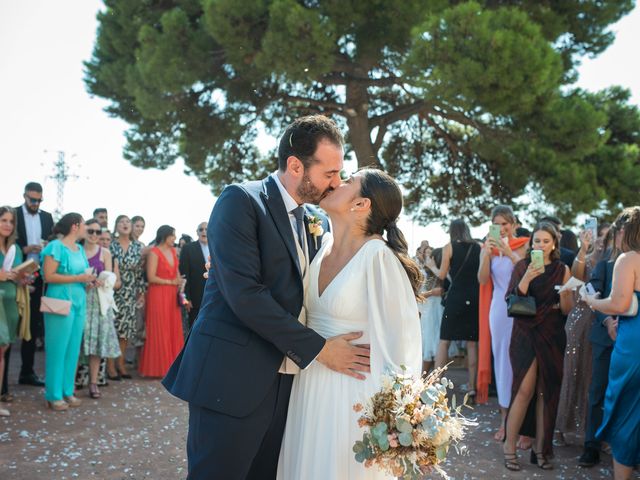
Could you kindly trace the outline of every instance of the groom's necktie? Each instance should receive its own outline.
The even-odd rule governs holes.
[[[305,244],[303,239],[304,231],[304,223],[303,219],[304,215],[304,206],[300,206],[292,210],[292,214],[294,215],[296,222],[297,239],[302,250],[304,251],[304,246]]]

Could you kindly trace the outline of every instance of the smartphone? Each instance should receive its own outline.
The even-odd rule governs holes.
[[[499,225],[493,225],[493,224],[489,226],[489,237],[494,239],[499,242],[501,241],[501,234],[500,230],[501,230]]]
[[[531,262],[535,269],[536,268],[542,268],[544,265],[543,252],[540,250],[532,250],[531,253]]]
[[[591,296],[596,294],[596,292],[592,285],[590,283],[586,283],[585,286],[585,290],[588,295]]]
[[[584,230],[587,231],[591,231],[592,233],[592,237],[591,241],[593,242],[598,239],[597,238],[597,219],[594,217],[588,217],[585,221],[584,226]]]

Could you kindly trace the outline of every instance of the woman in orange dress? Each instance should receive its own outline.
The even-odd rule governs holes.
[[[178,267],[178,261],[174,245],[176,237],[174,228],[164,224],[157,230],[155,245],[149,253],[147,261],[147,271],[148,287],[146,301],[146,340],[142,349],[139,372],[142,376],[151,377],[163,377],[182,348],[183,338],[181,313],[178,301],[178,295],[181,279]]]

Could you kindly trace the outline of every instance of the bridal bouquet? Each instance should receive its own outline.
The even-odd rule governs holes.
[[[466,395],[462,406],[456,407],[455,395],[449,407],[447,396],[447,388],[452,389],[454,383],[441,376],[446,367],[434,371],[426,377],[418,377],[399,372],[383,376],[381,389],[363,404],[358,403],[353,407],[355,411],[361,413],[358,424],[366,429],[362,439],[356,442],[353,447],[356,460],[368,467],[374,466],[404,480],[417,480],[430,471],[437,471],[445,478],[449,478],[440,465],[446,458],[449,447],[452,445],[459,451],[457,444],[464,436],[468,426],[478,425],[473,421],[465,418],[461,413],[461,409],[466,403]]]

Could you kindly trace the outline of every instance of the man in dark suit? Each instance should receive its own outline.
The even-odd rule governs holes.
[[[180,273],[186,280],[184,292],[185,296],[189,303],[187,304],[189,329],[191,328],[196,319],[201,305],[204,288],[206,280],[204,276],[206,270],[205,265],[208,261],[209,253],[209,249],[207,237],[207,222],[202,222],[197,229],[197,240],[187,244],[183,247],[180,254],[179,267]]]
[[[41,184],[34,182],[30,182],[25,186],[24,197],[24,204],[16,208],[17,218],[17,245],[22,249],[25,259],[32,259],[40,264],[40,253],[43,247],[50,238],[54,223],[51,213],[39,209],[43,199],[43,190]],[[43,381],[37,376],[34,370],[34,362],[36,346],[36,338],[44,338],[44,325],[43,316],[40,310],[40,300],[43,293],[43,286],[42,277],[38,274],[33,285],[34,289],[31,293],[30,312],[31,341],[22,340],[21,355],[22,362],[19,379],[20,384],[39,386],[44,385]]]
[[[360,337],[361,332],[326,339],[305,326],[303,302],[309,264],[320,246],[319,238],[311,236],[303,203],[316,203],[339,185],[343,159],[342,135],[331,120],[318,115],[298,119],[285,130],[278,148],[279,170],[263,180],[228,186],[218,198],[209,221],[208,234],[212,267],[206,285],[201,309],[183,349],[162,382],[169,391],[189,403],[189,430],[187,444],[190,480],[275,479],[293,374],[316,360],[334,370],[360,379],[369,369],[368,348],[353,346],[350,342]]]

